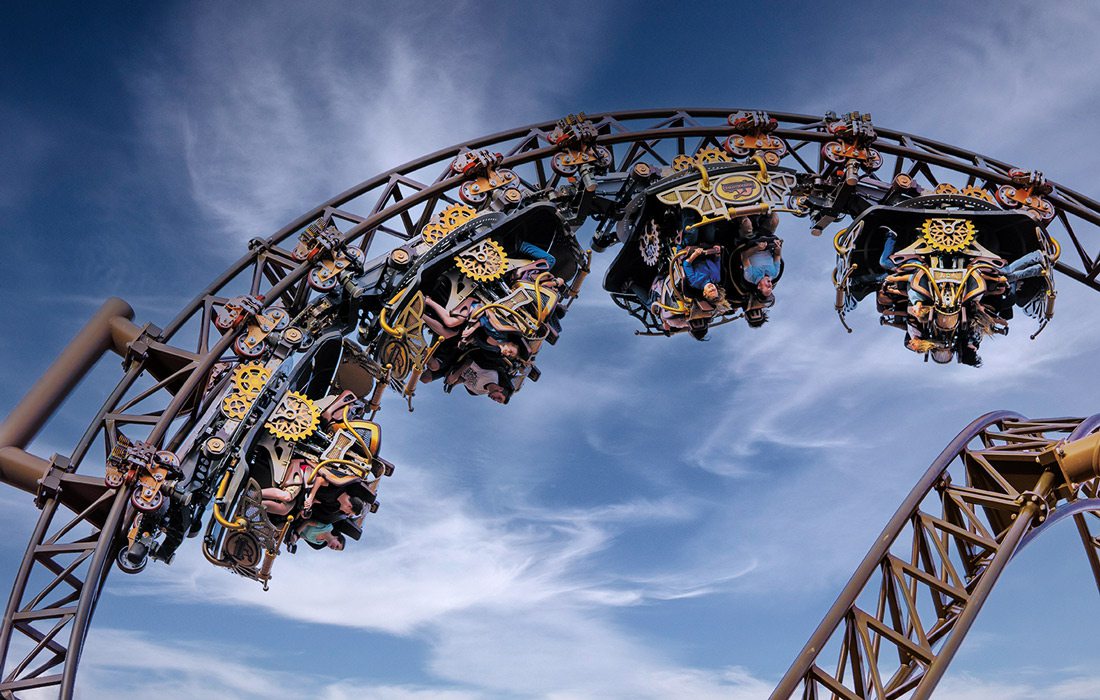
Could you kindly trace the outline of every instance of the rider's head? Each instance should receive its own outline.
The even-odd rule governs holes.
[[[357,497],[351,497],[350,500],[351,511],[350,515],[354,516],[358,516],[362,514],[367,503],[361,498]]]
[[[504,388],[497,384],[491,383],[486,386],[488,391],[487,394],[492,400],[502,405],[508,403],[509,397]]]
[[[519,346],[515,343],[510,341],[507,341],[500,343],[499,348],[502,356],[510,359],[515,358],[519,355]]]
[[[757,283],[756,286],[762,296],[767,297],[771,295],[774,287],[773,282],[770,276],[766,275]]]
[[[337,498],[337,503],[340,513],[351,516],[357,515],[355,508],[354,499],[345,491],[339,494]]]
[[[710,282],[703,287],[703,298],[710,302],[714,302],[718,300],[719,296],[718,286],[714,283]]]

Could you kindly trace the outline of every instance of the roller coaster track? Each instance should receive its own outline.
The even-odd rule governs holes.
[[[771,697],[869,699],[929,698],[1006,565],[1021,548],[1063,517],[1072,517],[1079,527],[1093,571],[1097,573],[1097,540],[1088,529],[1100,506],[1095,478],[1083,484],[1067,484],[1043,457],[1064,440],[1071,441],[1086,437],[1100,425],[1100,415],[1087,419],[1029,420],[1010,412],[989,413],[970,424],[943,450],[897,511]]]
[[[443,149],[367,180],[303,214],[266,239],[254,238],[247,253],[206,287],[165,327],[132,324],[133,311],[121,300],[110,300],[0,426],[0,480],[34,494],[40,513],[13,584],[0,633],[0,697],[11,698],[25,690],[54,688],[63,699],[72,698],[81,649],[118,543],[127,493],[104,486],[102,458],[88,456],[97,444],[110,454],[117,427],[156,446],[174,450],[199,417],[199,397],[216,363],[229,349],[234,334],[210,334],[215,313],[231,296],[252,295],[297,313],[310,298],[305,279],[313,263],[296,261],[285,242],[321,216],[348,224],[342,240],[371,256],[416,237],[435,212],[454,201],[464,178],[447,167],[458,154],[481,149],[497,150],[533,193],[549,193],[567,182],[548,165],[559,149],[546,140],[556,122],[545,122],[480,138]],[[1095,503],[1096,485],[1090,481],[1072,494],[1046,472],[1009,470],[1051,446],[1054,435],[1093,428],[1094,421],[1029,421],[1007,414],[991,414],[959,436],[921,481],[880,539],[773,697],[788,697],[803,686],[803,697],[816,698],[820,689],[838,697],[928,697],[1003,567],[1019,546],[1062,512],[1076,520],[1100,586],[1100,540],[1089,531],[1086,515]],[[641,162],[667,166],[675,155],[715,146],[734,131],[725,118],[736,109],[653,109],[588,116],[598,133],[595,141],[613,152],[613,171],[626,172]],[[886,157],[880,172],[989,189],[1013,183],[1013,165],[929,139],[876,127],[874,147]],[[24,449],[83,375],[109,350],[123,357],[123,375],[69,454],[44,459]],[[1100,203],[1048,180],[1054,215],[1046,228],[1064,243],[1059,272],[1100,291]],[[834,138],[820,117],[771,112],[780,124],[774,133],[790,145],[782,165],[810,175],[822,175],[833,167],[821,158],[820,146]],[[838,667],[830,674],[816,663],[828,640],[839,640]],[[858,605],[877,571],[884,577],[868,613]],[[890,554],[905,527],[913,528],[912,554]],[[917,509],[933,493],[944,507],[937,515]],[[967,478],[946,479],[952,460],[961,460]],[[886,673],[879,668],[896,649],[897,669]],[[925,608],[916,599],[922,586],[931,597]],[[614,225],[614,212],[599,223],[602,230]],[[583,197],[578,219],[588,215]],[[966,448],[975,439],[982,448]]]

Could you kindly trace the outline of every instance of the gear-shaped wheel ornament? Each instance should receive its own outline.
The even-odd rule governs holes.
[[[320,410],[308,397],[298,392],[291,391],[286,394],[269,419],[265,424],[265,428],[277,438],[293,441],[304,439],[313,433],[319,425]]]
[[[958,218],[931,218],[925,220],[921,228],[922,236],[926,243],[936,250],[947,252],[956,252],[965,249],[974,239],[976,232],[973,222],[968,219]]]
[[[243,420],[255,399],[271,377],[271,372],[261,364],[256,362],[240,364],[233,372],[230,391],[222,400],[221,411],[228,418],[235,420]]]
[[[241,394],[255,396],[260,392],[270,378],[272,372],[259,363],[247,363],[239,365],[234,371],[232,380],[234,388]]]
[[[441,210],[424,228],[422,232],[422,240],[429,245],[434,245],[444,238],[452,231],[475,217],[477,213],[475,209],[463,203],[455,203]]]
[[[650,221],[646,226],[644,231],[639,240],[639,245],[641,256],[646,265],[650,267],[656,267],[659,261],[660,249],[660,243],[659,230],[655,221]]]
[[[503,247],[491,238],[484,241],[454,258],[459,270],[470,279],[480,282],[489,282],[500,278],[506,270],[507,256]]]

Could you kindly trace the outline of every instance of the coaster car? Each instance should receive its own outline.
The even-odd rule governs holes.
[[[334,393],[315,401],[294,390],[288,391],[245,452],[246,459],[225,471],[218,488],[203,545],[204,555],[212,563],[263,583],[266,590],[273,564],[283,546],[294,552],[299,533],[305,525],[328,526],[328,531],[341,538],[361,539],[364,510],[377,511],[377,487],[380,477],[392,475],[394,466],[379,457],[382,430],[377,423],[356,417],[366,409],[361,400],[349,391]],[[323,508],[312,501],[326,490],[331,492]],[[290,386],[306,387],[307,370]],[[356,499],[361,502],[362,512],[353,512]],[[306,539],[314,549],[325,546]]]
[[[363,386],[362,372],[351,369],[344,356],[357,357],[338,328],[268,355],[266,360],[229,362],[216,369],[197,407],[199,417],[173,451],[156,450],[118,434],[108,461],[106,481],[133,489],[126,540],[116,559],[121,569],[133,574],[144,568],[150,556],[170,562],[183,537],[198,535],[208,514],[203,543],[204,556],[214,564],[268,585],[272,566],[283,545],[294,541],[306,488],[324,478],[324,484],[377,509],[377,480],[393,473],[393,466],[380,458],[380,427],[360,417],[367,409],[362,400],[340,386],[349,379]],[[332,531],[357,540],[361,532],[359,520],[337,512],[329,522]],[[295,497],[282,498],[289,486]]]
[[[588,259],[553,203],[539,202],[507,215],[499,212],[478,213],[464,205],[451,205],[435,216],[424,228],[412,265],[396,284],[396,292],[377,314],[377,324],[367,324],[360,336],[370,353],[389,369],[392,384],[410,398],[417,383],[446,377],[464,362],[473,361],[482,372],[499,369],[505,393],[510,397],[527,376],[538,379],[534,359],[543,342],[556,343],[566,302],[575,297],[588,270]]]
[[[1053,315],[1054,289],[1052,272],[1059,253],[1058,244],[1038,225],[1036,219],[1020,210],[1002,210],[985,191],[973,189],[971,194],[952,193],[917,196],[895,206],[873,206],[858,216],[848,228],[839,232],[834,240],[838,258],[834,278],[837,289],[836,309],[846,327],[845,314],[854,309],[860,300],[874,292],[883,323],[907,330],[907,346],[918,352],[933,352],[933,359],[946,362],[957,352],[961,361],[977,365],[976,350],[983,335],[1006,332],[1015,306],[1041,321],[1040,330]]]
[[[693,158],[679,156],[672,171],[635,197],[627,206],[616,233],[622,245],[602,283],[615,303],[643,323],[645,335],[666,335],[695,329],[698,338],[702,329],[732,321],[753,304],[753,285],[744,278],[740,253],[750,246],[775,239],[774,230],[760,225],[768,213],[779,211],[802,213],[792,206],[797,179],[793,171],[782,168],[767,168],[761,159],[748,164],[723,161],[720,152],[703,150]],[[685,246],[719,246],[723,303],[717,304],[700,303],[683,285],[682,265]],[[747,217],[756,224],[749,230],[743,220]]]

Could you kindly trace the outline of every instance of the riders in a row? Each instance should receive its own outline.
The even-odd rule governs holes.
[[[775,235],[779,216],[769,213],[740,217],[731,222],[704,221],[695,210],[682,209],[675,231],[657,231],[671,238],[671,259],[666,271],[657,273],[648,286],[635,282],[631,289],[643,306],[651,311],[666,332],[688,331],[697,339],[704,339],[713,320],[740,308],[751,327],[759,327],[768,320],[767,309],[775,303],[774,286],[782,272],[782,240]],[[660,228],[661,224],[655,221],[651,224]]]

